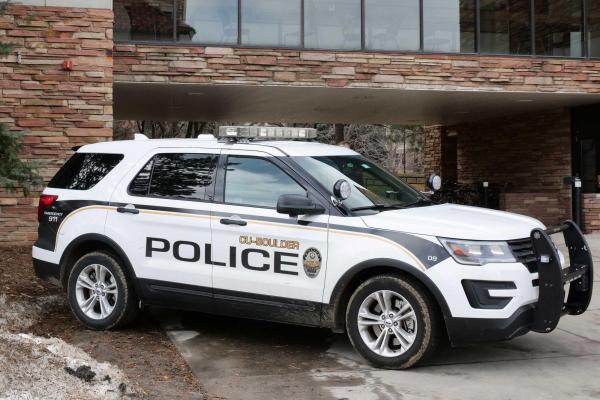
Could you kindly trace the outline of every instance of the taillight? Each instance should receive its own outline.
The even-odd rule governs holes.
[[[40,197],[38,207],[38,222],[41,223],[42,219],[45,209],[53,205],[56,200],[57,200],[58,196],[56,195],[48,195],[42,194]]]

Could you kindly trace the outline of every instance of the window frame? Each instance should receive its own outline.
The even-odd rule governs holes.
[[[234,206],[255,208],[272,210],[276,210],[276,206],[274,207],[246,204],[225,202],[225,192],[227,177],[227,167],[230,157],[259,159],[270,163],[283,172],[306,192],[306,197],[314,200],[314,196],[311,194],[311,190],[291,173],[288,166],[278,160],[277,157],[256,155],[240,154],[222,154],[219,161],[217,184],[215,190],[214,202],[220,204]]]
[[[535,0],[528,0],[530,8],[529,22],[531,30],[531,50],[530,54],[490,53],[481,53],[480,48],[480,0],[475,0],[475,52],[437,52],[424,50],[424,6],[423,0],[419,0],[419,28],[420,44],[418,50],[371,50],[366,47],[365,32],[365,0],[360,0],[361,14],[361,47],[357,49],[335,49],[311,48],[305,46],[305,0],[300,0],[300,43],[299,47],[279,46],[263,46],[247,44],[242,44],[242,0],[237,1],[238,12],[237,31],[237,44],[218,45],[201,42],[177,42],[177,2],[186,0],[172,0],[173,16],[173,34],[170,40],[159,40],[155,41],[149,40],[113,40],[117,44],[131,44],[197,47],[223,46],[232,48],[251,49],[264,49],[297,50],[321,52],[333,51],[342,53],[355,52],[386,54],[428,54],[451,55],[469,55],[509,57],[521,58],[526,57],[540,59],[561,59],[576,60],[589,59],[593,60],[600,59],[600,56],[590,57],[589,50],[587,8],[588,0],[580,0],[582,7],[582,57],[542,55],[537,55],[535,47],[536,38],[535,31]]]
[[[193,202],[206,203],[210,203],[214,202],[215,190],[216,181],[218,177],[218,173],[220,158],[220,152],[207,152],[201,151],[197,152],[183,151],[174,151],[166,152],[162,151],[152,153],[149,158],[145,158],[142,165],[128,182],[126,191],[129,196],[140,198],[161,199],[161,200]],[[154,171],[154,164],[151,168],[146,195],[133,194],[130,189],[134,181],[147,165],[157,157],[166,154],[188,154],[209,155],[216,159],[215,162],[215,167],[211,184],[206,189],[204,199],[184,198],[177,198],[152,195],[149,194],[150,186]]]

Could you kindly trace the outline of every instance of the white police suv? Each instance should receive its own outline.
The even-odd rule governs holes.
[[[32,250],[36,275],[64,286],[74,315],[88,328],[111,329],[130,322],[141,304],[153,305],[344,330],[358,352],[375,366],[406,369],[430,354],[445,334],[453,345],[479,341],[509,339],[530,331],[551,332],[563,314],[581,314],[587,309],[592,291],[592,264],[590,251],[580,230],[570,221],[548,230],[536,219],[499,211],[448,204],[438,205],[362,156],[346,148],[301,141],[265,140],[314,138],[314,129],[262,127],[223,127],[220,140],[201,134],[197,139],[151,140],[136,134],[136,140],[93,144],[80,147],[50,182],[39,200],[39,237]],[[567,263],[548,235],[563,232],[570,253]]]

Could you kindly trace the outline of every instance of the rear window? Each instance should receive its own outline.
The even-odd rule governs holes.
[[[49,183],[48,187],[62,189],[83,190],[87,190],[93,187],[99,182],[123,159],[123,155],[119,154],[83,153],[75,153],[62,167]]]
[[[218,156],[214,154],[204,154],[192,153],[188,154],[171,153],[167,154],[158,154],[146,164],[129,186],[129,191],[131,195],[187,200],[203,200],[208,199],[210,190],[214,179]]]

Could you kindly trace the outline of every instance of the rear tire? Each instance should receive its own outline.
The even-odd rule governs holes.
[[[138,311],[136,296],[123,267],[116,257],[108,252],[97,251],[86,254],[76,261],[69,274],[67,289],[67,294],[70,307],[76,318],[86,327],[95,330],[107,330],[124,326],[133,321]]]
[[[441,336],[441,326],[436,306],[422,287],[411,280],[392,275],[380,275],[369,279],[359,286],[349,300],[346,313],[346,327],[349,338],[356,351],[375,367],[390,369],[406,369],[427,358],[434,352]]]

